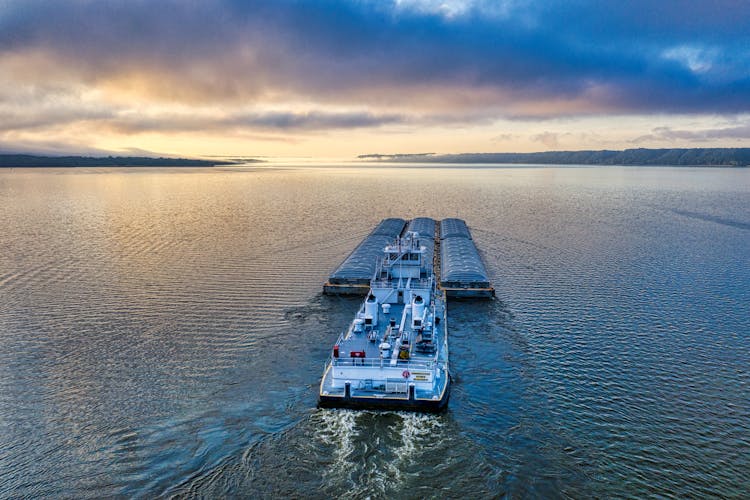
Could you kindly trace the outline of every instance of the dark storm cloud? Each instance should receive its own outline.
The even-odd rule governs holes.
[[[364,112],[326,112],[315,111],[306,113],[283,112],[249,113],[237,113],[222,117],[196,115],[190,116],[183,114],[163,114],[152,116],[140,116],[126,113],[103,120],[101,125],[124,133],[159,132],[222,131],[234,129],[246,129],[277,131],[306,131],[361,128],[401,123],[405,119],[397,115],[376,115]]]
[[[85,122],[124,133],[159,132],[182,132],[201,131],[206,132],[248,128],[262,130],[312,131],[317,130],[352,129],[402,123],[407,119],[399,115],[377,115],[365,112],[324,112],[318,111],[298,112],[237,113],[221,116],[179,113],[164,113],[152,115],[142,115],[126,111],[114,112],[110,110],[89,110],[72,107],[58,107],[56,108],[30,109],[23,113],[0,110],[0,133],[12,131],[54,127],[58,125]]]
[[[179,102],[283,102],[289,99],[375,107],[432,110],[441,115],[471,113],[494,105],[500,114],[508,103],[516,107],[505,116],[524,116],[524,106],[541,101],[576,101],[576,107],[550,105],[547,113],[537,110],[530,114],[550,116],[604,112],[736,113],[750,111],[750,2],[728,0],[709,2],[664,0],[659,2],[637,0],[628,2],[544,1],[469,2],[457,13],[445,16],[425,2],[260,0],[254,1],[208,0],[203,2],[134,0],[98,2],[80,1],[25,0],[4,2],[0,16],[0,58],[28,54],[36,55],[26,70],[34,77],[34,60],[53,76],[90,85],[139,78],[140,89],[154,98]],[[298,127],[298,117],[270,116],[248,120],[251,124]],[[381,120],[364,117],[352,118],[351,126],[378,125]],[[318,122],[325,127],[332,117],[318,117]],[[307,116],[304,123],[315,123],[316,117]]]
[[[235,116],[221,122],[223,125],[249,126],[256,128],[281,129],[326,129],[370,127],[404,122],[404,118],[398,115],[376,115],[369,113],[361,113],[353,112],[339,113],[321,112],[317,111],[306,113],[276,112],[257,114],[247,114]]]

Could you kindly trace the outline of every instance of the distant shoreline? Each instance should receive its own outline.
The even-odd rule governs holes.
[[[437,155],[433,153],[405,154],[371,154],[359,155],[357,159],[370,163],[384,163],[388,162],[411,163],[472,164],[511,164],[561,165],[636,166],[682,166],[721,167],[750,167],[750,148],[697,148],[651,149],[639,148],[622,150],[552,151],[528,153],[466,153]]]
[[[478,153],[438,154],[430,153],[406,154],[364,154],[356,157],[356,161],[362,165],[394,164],[433,165],[469,165],[588,166],[625,166],[750,168],[750,148],[693,148],[689,149],[632,149],[617,151],[606,150],[594,151],[554,151],[527,153]],[[47,156],[20,154],[0,154],[0,168],[103,168],[107,167],[126,168],[204,168],[240,166],[251,164],[269,164],[262,159],[233,157],[229,159],[203,160],[204,159],[121,156],[92,157],[86,156]]]
[[[57,168],[71,169],[80,168],[126,168],[130,169],[165,168],[212,168],[216,166],[224,166],[210,163],[209,164],[203,165],[172,164],[168,165],[140,164],[136,165],[130,164],[97,164],[75,165],[55,165],[51,164],[37,165],[4,165],[0,164],[0,169],[34,169]]]
[[[98,157],[76,156],[47,156],[12,154],[0,154],[0,168],[64,168],[87,167],[120,167],[127,168],[150,167],[171,167],[184,168],[188,167],[195,168],[234,165],[236,162],[219,160],[204,160],[180,158],[163,158],[118,156]],[[263,162],[260,160],[248,160],[244,163]]]

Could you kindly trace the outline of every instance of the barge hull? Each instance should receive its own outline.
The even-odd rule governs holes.
[[[334,284],[329,281],[324,284],[323,289],[324,294],[329,295],[340,295],[359,296],[363,296],[367,294],[370,288],[369,283],[365,284]]]
[[[445,290],[447,296],[455,298],[492,298],[495,294],[482,258],[472,238],[469,228],[462,219],[448,218],[440,221],[440,239],[436,241],[440,248],[439,272],[440,276],[439,283],[441,289]]]
[[[318,408],[336,408],[370,410],[387,410],[396,411],[400,410],[424,412],[429,413],[437,413],[446,410],[450,395],[450,384],[449,384],[442,399],[438,400],[426,399],[414,399],[390,397],[358,396],[352,396],[348,398],[343,396],[323,395],[319,395]]]
[[[485,298],[490,299],[495,296],[495,289],[491,287],[487,288],[453,288],[442,286],[440,287],[446,294],[447,298]]]

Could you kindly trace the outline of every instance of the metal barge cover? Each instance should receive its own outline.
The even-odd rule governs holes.
[[[375,271],[377,260],[382,254],[383,248],[401,234],[406,224],[405,220],[398,218],[386,218],[381,221],[363,241],[359,244],[330,276],[328,281],[324,285],[323,289],[325,294],[340,295],[363,295],[367,293],[371,279]]]

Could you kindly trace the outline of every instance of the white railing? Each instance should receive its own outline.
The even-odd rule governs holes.
[[[385,379],[385,392],[390,393],[397,393],[406,394],[408,391],[408,381],[401,379]]]
[[[390,288],[397,289],[400,281],[404,287],[408,279],[409,278],[403,278],[399,279],[393,278],[387,278],[383,279],[373,278],[370,285],[373,288]],[[411,278],[409,288],[413,290],[415,289],[430,290],[432,287],[432,278]]]
[[[411,361],[397,360],[396,364],[391,364],[392,359],[368,358],[338,358],[331,356],[326,363],[336,367],[369,367],[396,368],[404,370],[431,370],[436,366],[440,368],[445,368],[445,362],[432,360],[428,361]]]

